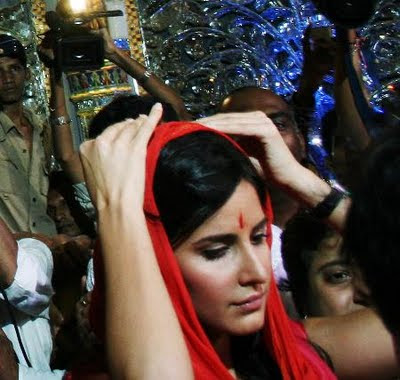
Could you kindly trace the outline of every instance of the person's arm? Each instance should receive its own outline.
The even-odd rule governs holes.
[[[20,380],[18,376],[18,369],[17,358],[15,353],[11,342],[3,331],[4,330],[0,329],[0,380]]]
[[[160,271],[149,234],[143,209],[146,149],[150,137],[162,114],[162,108],[158,103],[152,110],[148,118],[143,116],[136,121],[131,120],[119,123],[107,129],[95,140],[83,143],[80,150],[89,191],[98,213],[98,225],[104,261],[106,296],[106,340],[108,349],[107,353],[112,377],[116,379],[178,379],[187,380],[193,378],[191,362],[180,326]],[[127,176],[127,171],[136,175]]]
[[[2,289],[4,289],[11,285],[14,279],[17,268],[17,255],[18,247],[16,241],[11,232],[4,221],[0,218],[0,285]]]
[[[257,158],[262,166],[266,176],[278,186],[309,208],[314,208],[324,200],[331,191],[331,187],[324,181],[311,171],[304,167],[294,158],[273,122],[261,111],[244,113],[225,113],[197,120],[198,122],[227,134],[237,135],[243,139],[238,141],[250,156]],[[329,216],[326,221],[341,233],[344,229],[348,210],[351,203],[349,197],[343,197]],[[252,143],[248,144],[248,137],[252,138]]]
[[[105,53],[106,58],[118,66],[131,76],[150,94],[157,98],[164,103],[168,103],[173,107],[175,111],[182,120],[190,120],[193,118],[186,109],[182,99],[171,87],[167,85],[159,78],[154,74],[149,72],[146,67],[126,54],[115,46],[111,38],[106,30],[102,28],[101,33],[104,39]]]
[[[348,30],[347,35],[348,41],[339,40],[337,43],[337,51],[335,63],[335,105],[338,117],[338,126],[341,134],[347,135],[350,139],[355,149],[359,152],[365,149],[370,140],[366,127],[357,109],[354,99],[349,80],[346,68],[345,59],[346,50],[344,44],[349,44],[352,56],[352,61],[356,71],[360,73],[360,58],[357,49],[357,36],[354,30]],[[351,46],[356,46],[356,52],[352,51]]]
[[[292,103],[295,113],[296,120],[301,131],[306,140],[308,131],[314,119],[315,107],[315,93],[322,84],[324,76],[333,70],[335,58],[335,44],[331,36],[331,28],[313,28],[309,26],[304,33],[303,42],[303,65],[301,74],[299,80],[299,85],[298,89],[294,94],[292,98]]]
[[[18,380],[61,380],[65,378],[66,370],[44,370],[36,369],[22,365],[23,364],[18,364]]]
[[[39,240],[27,238],[18,241],[17,260],[17,265],[12,282],[4,291],[11,304],[18,310],[24,313],[35,317],[43,315],[46,315],[53,292],[51,280],[53,271],[53,262],[51,252],[47,246]]]
[[[52,131],[54,150],[55,155],[63,170],[66,172],[72,183],[79,183],[83,181],[83,171],[78,151],[74,149],[73,137],[71,130],[71,122],[67,111],[66,102],[62,78],[62,73],[55,66],[55,53],[54,53],[55,35],[50,30],[46,34],[38,49],[39,56],[45,65],[49,68],[51,93],[50,104],[50,112],[51,110],[50,120]]]
[[[375,312],[371,309],[366,309],[342,316],[337,317],[309,318],[303,321],[309,339],[323,348],[331,358],[338,378],[349,380],[362,380],[391,379],[396,377],[400,374],[400,370],[396,356],[396,349],[391,335]]]
[[[69,118],[66,106],[64,88],[62,82],[62,77],[60,73],[56,73],[54,68],[50,68],[51,97],[50,101],[51,117],[51,122],[53,138],[54,149],[56,157],[61,166],[73,183],[79,183],[83,181],[83,171],[79,156],[79,152],[74,149],[73,137],[71,130],[71,122]]]

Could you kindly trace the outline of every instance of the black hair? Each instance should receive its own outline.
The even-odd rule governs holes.
[[[397,242],[400,231],[400,129],[396,128],[378,140],[368,151],[362,167],[359,182],[352,192],[353,201],[348,216],[344,239],[344,247],[358,265],[370,290],[372,300],[375,305],[387,328],[394,334],[400,335],[400,309],[396,302],[400,289],[400,257]]]
[[[319,249],[321,243],[324,239],[334,235],[334,230],[324,223],[305,212],[301,212],[290,219],[286,225],[282,235],[282,254],[283,264],[288,276],[289,288],[291,290],[294,303],[298,312],[302,316],[307,315],[307,309],[309,286],[308,275],[310,267],[314,259],[316,251]]]
[[[143,96],[135,95],[121,95],[112,100],[112,101],[98,112],[93,118],[89,127],[89,138],[94,138],[101,134],[107,127],[115,123],[120,122],[128,118],[135,119],[141,114],[148,115],[153,105],[159,102],[163,104],[163,114],[162,118],[164,122],[173,121],[178,121],[179,117],[170,103],[163,103],[155,97],[148,95]]]
[[[246,180],[254,186],[258,194],[261,204],[265,204],[265,185],[250,160],[226,139],[211,132],[195,132],[171,141],[162,149],[157,165],[154,182],[154,192],[156,201],[164,227],[172,245],[176,246],[186,238],[207,219],[215,213],[228,199],[232,194],[241,180]]]
[[[264,342],[263,333],[259,332],[248,336],[238,337],[233,337],[232,344],[232,356],[237,377],[243,380],[262,380],[271,379],[275,380],[282,379],[282,375],[278,366],[267,351]]]
[[[27,64],[27,59],[25,49],[19,40],[14,37],[10,35],[4,34],[0,34],[0,49],[4,50],[0,55],[0,57],[8,57],[18,59],[25,68]]]

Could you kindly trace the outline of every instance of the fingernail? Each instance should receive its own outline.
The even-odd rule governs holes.
[[[158,102],[153,106],[158,109],[162,109],[162,107],[161,103]]]

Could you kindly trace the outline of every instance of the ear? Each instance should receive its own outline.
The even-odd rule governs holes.
[[[31,80],[32,77],[32,73],[30,69],[26,67],[25,70],[25,80],[27,81]]]
[[[305,138],[302,133],[298,129],[298,136],[301,149],[301,153],[302,159],[305,159],[307,155],[307,152]]]

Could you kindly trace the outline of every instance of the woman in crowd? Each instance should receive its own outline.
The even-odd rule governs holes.
[[[334,378],[328,367],[312,349],[301,326],[289,321],[280,302],[274,281],[271,277],[268,241],[272,214],[260,179],[244,154],[229,138],[194,124],[173,123],[157,128],[148,146],[146,163],[146,146],[161,115],[161,109],[156,107],[148,118],[120,123],[106,130],[96,141],[85,143],[81,150],[88,186],[98,211],[99,229],[104,256],[105,294],[99,294],[100,282],[95,283],[94,306],[100,305],[99,296],[106,296],[106,332],[108,355],[111,373],[117,378],[159,378],[188,379],[194,377],[208,379],[252,378],[316,379]],[[232,126],[230,132],[253,135],[257,127],[262,144],[263,162],[268,162],[268,173],[281,185],[289,184],[288,178],[301,178],[290,183],[291,191],[310,206],[316,206],[331,192],[329,186],[295,163],[275,127],[263,114],[255,113],[258,118],[242,115],[247,124],[244,128]],[[349,202],[342,198],[330,216],[331,222],[340,228]],[[259,117],[265,118],[261,130]],[[218,129],[224,129],[220,119]],[[136,175],[126,175],[128,170]]]
[[[195,124],[181,123],[168,124],[156,129],[147,152],[146,189],[144,194],[146,145],[154,128],[147,120],[136,134],[136,128],[124,128],[124,122],[107,130],[97,141],[102,146],[98,151],[89,153],[84,149],[82,154],[84,165],[94,165],[85,158],[92,153],[106,165],[111,163],[106,156],[109,148],[121,154],[124,150],[123,145],[131,143],[128,150],[136,157],[128,163],[136,179],[127,181],[121,188],[106,185],[113,182],[108,173],[98,171],[99,165],[88,167],[87,181],[99,213],[99,230],[104,253],[107,341],[116,342],[109,354],[114,375],[124,377],[127,372],[134,378],[151,378],[156,375],[165,378],[190,378],[193,373],[196,378],[212,379],[247,378],[298,378],[333,379],[334,375],[306,341],[304,329],[287,318],[272,279],[268,244],[272,216],[263,182],[244,153],[227,137]],[[125,266],[129,273],[114,272],[116,261]],[[133,344],[130,350],[118,340],[124,335]],[[121,308],[119,295],[122,291],[130,301]],[[128,177],[117,169],[114,162],[113,175]],[[131,312],[140,304],[140,316],[135,312],[134,320]],[[115,142],[103,144],[107,136]],[[147,334],[154,329],[150,326],[159,326],[154,334]],[[128,156],[120,156],[121,161],[127,163]],[[171,298],[166,295],[163,279]],[[124,245],[117,248],[117,240]],[[93,301],[96,305],[96,287]],[[139,328],[130,328],[133,323]],[[181,330],[186,341],[182,340]],[[156,256],[159,266],[154,262]],[[133,250],[138,256],[132,256]]]
[[[282,253],[283,263],[288,276],[288,287],[291,292],[297,311],[302,318],[342,315],[364,308],[368,303],[368,297],[356,285],[355,269],[342,250],[342,237],[334,229],[304,211],[292,218],[287,225],[282,236]]]

